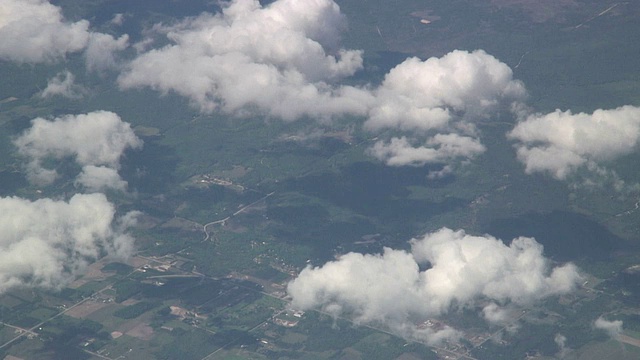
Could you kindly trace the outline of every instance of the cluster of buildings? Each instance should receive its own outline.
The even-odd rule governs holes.
[[[272,321],[277,325],[285,327],[295,327],[298,323],[300,319],[304,316],[305,312],[301,310],[289,310],[284,312],[280,312],[273,316]]]

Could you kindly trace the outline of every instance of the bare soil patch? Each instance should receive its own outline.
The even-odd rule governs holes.
[[[638,339],[622,334],[619,335],[619,340],[624,343],[637,347],[640,347],[640,339]]]
[[[95,312],[109,305],[108,303],[88,301],[77,306],[70,310],[65,313],[67,315],[76,318],[83,319]]]
[[[149,325],[149,324],[144,323],[140,323],[134,327],[130,330],[126,332],[127,335],[138,338],[139,339],[147,341],[151,339],[152,338],[154,334],[154,330]]]

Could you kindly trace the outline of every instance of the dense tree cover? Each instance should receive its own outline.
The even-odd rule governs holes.
[[[105,272],[109,272],[111,271],[115,272],[119,275],[126,275],[130,273],[133,269],[133,267],[129,265],[118,262],[112,262],[102,267],[101,271]]]
[[[139,283],[130,279],[126,279],[121,281],[114,284],[113,287],[116,291],[115,301],[119,303],[135,295],[141,291],[141,288]]]

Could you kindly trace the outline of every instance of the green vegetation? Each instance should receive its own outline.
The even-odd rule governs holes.
[[[76,359],[91,358],[85,354],[78,346],[94,350],[98,349],[105,345],[110,338],[109,334],[103,330],[103,326],[96,322],[89,320],[77,320],[69,317],[63,316],[49,322],[42,327],[40,336],[47,341],[47,348],[52,351],[58,356],[62,358]]]
[[[155,354],[158,359],[201,359],[219,347],[225,345],[238,339],[236,333],[218,334],[212,335],[203,331],[194,329],[190,331],[180,331],[174,330],[175,334],[172,341],[164,346]]]
[[[113,287],[116,291],[116,295],[115,300],[116,302],[120,303],[128,299],[141,291],[139,284],[137,282],[127,279],[114,283]]]
[[[142,301],[135,304],[119,309],[113,313],[114,316],[119,317],[123,319],[132,319],[138,317],[148,311],[157,307],[161,304],[157,302]]]
[[[133,267],[129,265],[118,262],[112,262],[102,267],[101,271],[106,272],[114,272],[119,275],[126,275],[130,273],[133,269]]]
[[[390,334],[382,323],[370,328],[310,311],[298,317],[287,313],[286,282],[307,265],[317,266],[349,251],[377,253],[385,246],[408,249],[407,240],[444,226],[463,229],[472,234],[492,234],[507,242],[518,236],[534,236],[554,262],[572,261],[600,283],[593,289],[581,288],[569,295],[516,309],[527,313],[508,325],[513,332],[488,324],[476,309],[463,309],[442,318],[447,325],[491,339],[476,347],[466,338],[459,341],[477,359],[512,359],[534,354],[551,357],[559,353],[555,335],[563,333],[577,358],[614,358],[624,352],[636,357],[640,349],[612,341],[593,329],[593,321],[604,314],[611,320],[623,320],[626,333],[640,339],[640,317],[635,313],[640,296],[640,277],[623,270],[638,263],[638,211],[618,217],[636,206],[637,193],[623,198],[612,189],[567,188],[567,184],[547,176],[526,174],[513,149],[513,142],[504,136],[517,121],[506,111],[476,123],[487,151],[442,179],[429,179],[429,172],[441,170],[444,164],[410,167],[388,167],[366,154],[376,135],[361,128],[363,117],[347,117],[321,123],[309,118],[290,123],[256,114],[237,118],[222,112],[201,115],[187,100],[173,93],[163,94],[147,89],[120,91],[113,73],[95,74],[86,70],[82,53],[77,53],[54,65],[0,63],[0,99],[17,98],[0,104],[0,186],[0,196],[67,198],[78,190],[67,175],[80,170],[70,159],[54,164],[62,176],[52,186],[29,186],[11,140],[30,126],[30,119],[105,109],[118,113],[144,140],[144,148],[127,152],[118,171],[128,184],[127,193],[108,194],[119,215],[134,209],[145,214],[131,231],[136,240],[136,261],[111,262],[69,287],[58,290],[11,289],[0,296],[0,341],[4,344],[39,323],[31,337],[25,335],[0,351],[0,357],[90,359],[89,350],[111,359],[201,359],[214,352],[217,359],[437,359],[431,347]],[[516,79],[524,80],[529,94],[528,105],[540,112],[571,108],[575,112],[640,103],[640,78],[635,46],[628,46],[630,34],[638,34],[637,5],[600,18],[577,30],[575,26],[603,10],[602,2],[586,0],[564,8],[565,2],[523,5],[515,1],[396,0],[391,4],[367,0],[337,1],[351,26],[343,38],[344,47],[364,49],[364,68],[345,82],[358,85],[379,83],[386,72],[409,56],[438,56],[455,49],[483,49],[510,66]],[[130,34],[130,44],[142,41],[142,31],[161,21],[170,26],[179,18],[218,9],[211,1],[154,1],[58,0],[68,21],[90,18],[92,30]],[[43,99],[37,95],[53,75],[67,68],[76,75],[76,82],[90,89],[82,101],[61,98]],[[629,183],[638,182],[640,154],[632,153],[614,162],[620,177]],[[115,13],[127,14],[121,28],[110,23]],[[422,17],[434,20],[429,24],[419,23]],[[131,48],[122,57],[134,56]]]

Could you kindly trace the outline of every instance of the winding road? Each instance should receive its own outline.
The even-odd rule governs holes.
[[[222,219],[210,222],[204,225],[203,226],[203,232],[205,233],[205,237],[203,241],[209,240],[210,234],[207,229],[210,226],[217,224],[223,224],[230,219],[235,216],[241,213],[247,209],[262,201],[266,199],[275,193],[274,191],[255,201],[241,208],[232,214]]]

